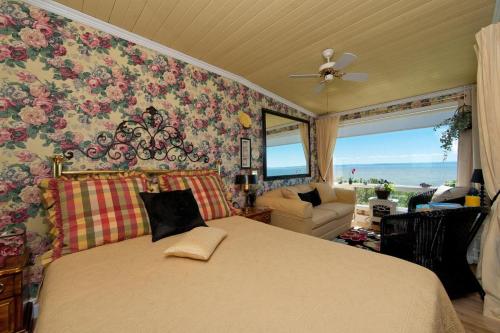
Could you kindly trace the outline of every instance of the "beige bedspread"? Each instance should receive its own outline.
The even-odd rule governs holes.
[[[105,332],[364,332],[464,332],[451,303],[437,277],[431,272],[421,267],[382,255],[288,231],[240,217],[233,217],[208,223],[228,231],[228,235],[208,262],[163,256],[162,251],[180,236],[170,237],[154,243],[146,236],[69,255],[57,260],[49,266],[42,291],[40,316],[36,326],[36,333]]]

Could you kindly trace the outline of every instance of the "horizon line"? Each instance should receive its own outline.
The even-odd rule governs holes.
[[[350,163],[339,163],[335,164],[334,162],[334,167],[336,166],[355,165],[376,165],[395,164],[429,164],[448,163],[457,163],[457,161],[451,161],[431,162],[433,161],[427,162],[424,161],[420,162],[386,162],[366,163],[358,163],[354,162]]]

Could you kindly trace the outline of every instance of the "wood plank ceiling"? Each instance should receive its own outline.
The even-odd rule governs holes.
[[[494,0],[269,0],[57,0],[63,4],[107,22],[143,36],[234,73],[238,74],[267,89],[316,113],[326,113],[328,96],[328,111],[340,111],[454,87],[475,82],[476,62],[473,46],[475,33],[491,22]],[[325,92],[317,95],[313,90],[319,79],[288,79],[289,73],[315,73],[322,62],[321,51],[327,47],[335,48],[337,58],[344,52],[354,52],[359,58],[346,71],[369,73],[369,81],[361,83],[341,81],[334,81]]]

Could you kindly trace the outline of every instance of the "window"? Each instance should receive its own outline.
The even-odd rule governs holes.
[[[423,183],[435,186],[455,181],[457,172],[457,158],[456,147],[443,162],[443,152],[440,146],[440,137],[441,131],[434,131],[432,127],[423,128],[341,138],[337,139],[334,155],[334,175],[336,183],[346,182],[351,178],[354,183],[373,183],[372,179],[383,179],[395,184],[414,187],[419,187]]]

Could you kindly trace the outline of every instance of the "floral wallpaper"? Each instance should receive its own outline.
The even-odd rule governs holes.
[[[148,106],[155,106],[169,124],[179,129],[187,142],[193,144],[196,152],[209,155],[209,164],[187,162],[150,161],[101,158],[93,161],[77,151],[66,166],[72,169],[123,168],[157,168],[174,169],[216,167],[216,161],[222,161],[222,171],[227,188],[237,201],[242,199],[233,183],[235,174],[240,173],[240,137],[252,138],[252,165],[260,172],[259,192],[284,185],[311,181],[305,178],[284,181],[262,182],[263,147],[261,137],[261,107],[307,119],[306,116],[241,84],[175,59],[18,1],[0,0],[0,153],[2,157],[0,167],[0,227],[17,223],[26,223],[28,243],[34,256],[43,253],[48,245],[38,184],[42,178],[51,176],[50,157],[54,154],[76,149],[85,150],[95,144],[98,135],[111,136],[121,121],[140,116]],[[253,120],[251,129],[243,129],[238,120],[239,112],[246,112]],[[313,120],[311,124],[311,146],[315,147],[315,130]],[[313,147],[312,165],[316,166],[316,152]],[[312,167],[313,178],[317,171]]]
[[[463,101],[466,95],[462,92],[457,93],[453,93],[445,94],[435,97],[431,98],[426,98],[404,103],[396,104],[388,106],[369,109],[368,110],[342,115],[339,120],[342,121],[357,119],[372,116],[413,109],[434,105],[445,103],[452,101]]]

